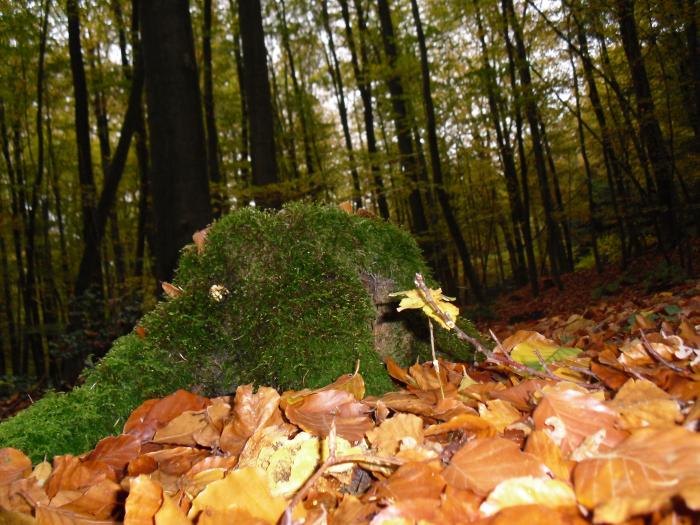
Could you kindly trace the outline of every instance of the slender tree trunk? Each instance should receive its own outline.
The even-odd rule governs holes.
[[[402,174],[410,188],[409,195],[409,203],[411,211],[411,228],[424,249],[427,247],[428,224],[419,189],[419,167],[413,145],[408,114],[407,101],[402,82],[397,69],[398,53],[388,0],[377,0],[377,5],[381,27],[384,50],[388,64],[388,71],[386,80],[392,107],[392,115],[396,132]],[[430,253],[429,248],[425,252]]]
[[[654,103],[643,57],[637,33],[637,27],[634,15],[634,0],[617,0],[616,13],[624,50],[630,70],[637,106],[641,137],[653,169],[657,191],[657,202],[661,210],[660,216],[661,232],[660,245],[666,249],[674,248],[680,239],[676,214],[676,194],[673,179],[671,159],[665,146],[662,131],[656,116]]]
[[[428,143],[435,189],[447,225],[462,262],[464,272],[468,279],[474,295],[480,303],[485,299],[471,262],[471,255],[458,223],[443,182],[443,176],[438,144],[435,113],[431,90],[429,66],[427,51],[420,14],[416,0],[411,0],[411,7],[418,38],[421,63],[422,91],[426,114],[426,120],[428,135]]]
[[[207,146],[207,164],[212,196],[212,213],[214,218],[219,218],[226,208],[225,195],[225,184],[220,167],[218,133],[216,124],[213,86],[212,49],[211,45],[212,27],[212,0],[204,0],[203,5],[202,49],[203,57],[203,69],[204,83],[203,98],[206,128]]]
[[[329,67],[329,71],[334,88],[339,112],[345,145],[348,153],[353,191],[353,200],[357,208],[362,207],[361,191],[358,171],[357,170],[348,119],[345,97],[343,81],[338,60],[332,31],[331,31],[327,0],[321,0],[321,10],[322,22],[327,35],[330,55]]]
[[[530,222],[530,203],[528,173],[528,166],[523,136],[522,102],[516,76],[516,64],[514,47],[510,38],[507,11],[503,2],[502,5],[502,33],[507,53],[509,79],[513,95],[513,100],[515,119],[515,133],[518,150],[518,157],[520,168],[522,195],[522,217],[521,224],[527,260],[527,267],[530,286],[533,296],[539,296],[539,283],[536,259],[534,249],[534,242]]]
[[[144,69],[146,74],[146,89],[151,147],[151,183],[155,223],[154,246],[157,279],[168,282],[173,275],[180,249],[191,241],[191,235],[211,222],[211,207],[209,191],[202,109],[188,0],[151,0],[140,4],[140,21]]]
[[[485,39],[485,35],[478,0],[473,0],[476,11],[478,33],[482,55],[482,62],[485,73],[485,84],[492,123],[495,131],[500,156],[503,167],[511,212],[511,218],[515,234],[514,239],[514,246],[516,259],[512,260],[514,271],[513,277],[518,284],[525,284],[527,280],[527,271],[521,233],[524,232],[522,202],[517,177],[516,167],[513,149],[507,136],[503,131],[499,106],[496,95],[496,89],[497,85],[494,71],[490,61]]]
[[[251,149],[252,181],[254,186],[260,187],[261,192],[256,198],[256,203],[264,207],[278,207],[282,204],[279,192],[264,192],[264,186],[278,182],[277,158],[275,149],[272,104],[267,68],[267,61],[262,22],[260,0],[238,1],[240,34],[242,42],[245,92],[247,98]]]
[[[580,95],[577,70],[573,52],[569,55],[573,78],[572,78],[574,90],[576,115],[577,119],[577,128],[580,150],[586,176],[587,195],[588,199],[591,242],[591,248],[593,252],[597,272],[602,274],[603,268],[598,248],[598,241],[597,237],[599,220],[597,207],[594,199],[593,186],[593,176],[592,169],[588,156],[581,110]]]
[[[609,191],[621,246],[622,264],[623,268],[627,266],[627,245],[625,220],[620,212],[617,193],[614,182],[621,179],[620,169],[621,171],[620,161],[614,149],[612,137],[610,132],[593,72],[593,65],[588,50],[588,42],[582,22],[577,19],[575,12],[573,18],[576,25],[577,37],[580,52],[584,75],[588,89],[588,94],[600,131],[602,142],[604,161],[606,169]]]
[[[559,276],[561,272],[561,261],[560,256],[563,252],[560,230],[554,218],[553,213],[554,208],[548,182],[543,145],[540,131],[538,113],[532,85],[529,63],[521,29],[515,13],[512,0],[502,0],[515,38],[517,61],[521,85],[524,91],[525,114],[529,124],[537,175],[547,231],[547,243],[552,265],[552,276],[557,286],[561,288],[561,282]]]
[[[239,171],[241,180],[248,186],[252,183],[249,166],[250,161],[249,150],[249,122],[247,96],[245,90],[243,59],[242,60],[240,32],[237,23],[235,23],[233,32],[234,46],[234,51],[236,66],[240,99],[241,123],[240,154],[239,159],[240,167]],[[230,1],[231,13],[235,12],[233,0]]]
[[[83,227],[83,240],[85,252],[92,260],[86,261],[90,266],[92,271],[79,272],[75,287],[76,296],[80,295],[93,283],[97,283],[97,289],[100,290],[102,280],[98,233],[96,211],[96,195],[95,182],[92,165],[92,157],[90,143],[90,130],[88,106],[88,94],[80,38],[81,34],[78,4],[77,0],[67,0],[69,47],[75,103],[75,118],[76,138],[78,154],[78,170],[81,200]]]
[[[287,58],[291,78],[295,104],[302,133],[303,146],[304,150],[304,158],[307,169],[307,173],[310,177],[316,170],[313,160],[312,149],[307,110],[305,100],[305,96],[300,86],[296,71],[296,67],[291,47],[289,35],[289,31],[286,18],[286,8],[284,0],[279,0],[280,10],[278,14],[282,44]]]
[[[345,26],[346,41],[351,53],[351,62],[356,83],[360,92],[363,108],[363,116],[370,167],[380,216],[385,219],[389,219],[389,209],[385,193],[383,180],[377,157],[377,146],[374,125],[374,117],[372,105],[372,98],[371,83],[368,78],[367,70],[368,64],[367,48],[365,40],[366,26],[363,9],[360,0],[355,1],[356,10],[358,21],[358,28],[362,66],[359,62],[350,20],[350,15],[347,0],[339,0],[341,11]]]

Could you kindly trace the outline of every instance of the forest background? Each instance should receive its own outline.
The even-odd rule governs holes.
[[[412,231],[446,291],[479,305],[500,290],[527,285],[535,296],[543,285],[561,286],[560,275],[577,269],[624,265],[650,248],[663,254],[673,272],[693,273],[692,239],[700,226],[700,54],[696,0],[220,0],[6,0],[0,3],[0,306],[0,390],[6,394],[39,383],[60,388],[71,384],[86,361],[104,354],[113,338],[129,330],[172,275],[178,252],[197,231],[228,210],[247,205],[276,208],[284,202],[305,198],[328,203],[350,202]]]

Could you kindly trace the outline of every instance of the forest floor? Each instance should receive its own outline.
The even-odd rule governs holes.
[[[239,386],[235,394],[210,399],[180,390],[160,400],[148,400],[131,414],[120,436],[106,437],[86,456],[60,456],[33,467],[28,457],[13,449],[0,449],[0,512],[25,523],[148,522],[199,525],[228,522],[259,524],[333,523],[378,525],[423,523],[493,525],[623,523],[700,523],[700,406],[700,283],[663,264],[658,256],[636,260],[624,273],[613,268],[602,274],[586,270],[564,276],[564,292],[551,287],[534,299],[525,288],[502,296],[493,306],[497,316],[479,323],[479,328],[499,340],[495,350],[481,349],[489,358],[480,364],[441,362],[437,370],[432,363],[416,364],[405,370],[389,359],[386,368],[402,389],[378,397],[365,397],[362,375],[348,373],[323,389],[279,392],[267,387]]]

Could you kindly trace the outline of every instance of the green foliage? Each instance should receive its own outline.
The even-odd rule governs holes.
[[[34,460],[64,452],[79,453],[91,447],[102,436],[119,431],[128,413],[145,399],[169,393],[178,388],[195,389],[206,394],[230,393],[240,384],[270,385],[282,389],[321,386],[354,369],[357,359],[369,393],[377,394],[394,388],[379,354],[390,355],[404,366],[429,355],[425,318],[414,325],[410,315],[391,320],[392,341],[376,344],[373,329],[377,314],[370,293],[374,282],[390,280],[394,291],[412,287],[415,273],[427,271],[419,249],[410,235],[383,221],[349,216],[338,209],[297,203],[278,213],[245,208],[225,217],[211,227],[203,254],[192,245],[184,249],[174,284],[183,289],[181,296],[161,302],[139,322],[147,334],[144,340],[133,334],[120,338],[105,358],[85,374],[83,385],[66,394],[52,394],[0,426],[0,446],[14,446],[28,452]],[[446,331],[437,330],[438,348],[449,355],[470,359],[468,348]],[[208,293],[213,285],[225,286],[229,293],[219,302]],[[470,323],[460,320],[460,327],[476,335]]]

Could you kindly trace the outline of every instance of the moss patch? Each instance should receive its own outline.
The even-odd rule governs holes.
[[[246,208],[226,216],[210,228],[205,249],[200,255],[194,246],[184,248],[174,283],[185,291],[178,298],[163,301],[139,322],[148,334],[143,340],[133,333],[118,340],[104,359],[84,374],[84,383],[70,393],[49,395],[0,426],[0,447],[11,446],[24,450],[35,460],[62,453],[80,453],[92,447],[102,437],[119,431],[130,411],[147,398],[164,395],[178,388],[194,389],[208,395],[232,392],[238,384],[270,385],[282,389],[321,386],[354,369],[357,359],[369,393],[377,394],[394,388],[380,357],[390,355],[404,365],[429,356],[425,319],[419,315],[395,315],[395,304],[388,305],[387,292],[412,288],[414,273],[427,271],[417,243],[405,232],[385,222],[348,215],[337,209],[305,204],[293,204],[276,214]],[[469,359],[469,348],[440,330],[438,348],[454,357]],[[229,291],[222,301],[214,301],[208,293],[212,285],[222,285]],[[476,333],[468,323],[462,327]]]

